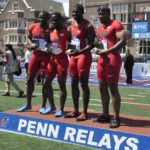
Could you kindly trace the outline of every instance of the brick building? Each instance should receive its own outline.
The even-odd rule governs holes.
[[[99,23],[99,21],[97,17],[97,8],[101,5],[108,4],[111,10],[111,18],[114,19],[120,20],[124,25],[125,29],[129,30],[130,32],[130,37],[129,35],[127,46],[130,47],[131,50],[137,61],[143,61],[143,60],[148,58],[150,59],[150,11],[150,0],[79,0],[73,1],[75,0],[69,0],[69,5],[70,7],[69,14],[70,18],[72,14],[72,7],[77,3],[82,3],[85,9],[85,18],[89,19],[93,24],[96,28]],[[134,23],[133,16],[135,16],[140,17],[141,15],[145,16],[145,20],[141,20],[143,22],[140,24],[140,19],[137,24],[136,22],[134,27],[133,25]],[[138,33],[133,33],[133,27],[138,28],[145,28],[143,29],[143,33],[140,33],[141,31]],[[125,53],[125,49],[122,49],[121,53],[123,57]]]
[[[63,15],[64,13],[64,11],[62,3],[51,1],[53,0],[7,0],[6,6],[2,8],[0,12],[0,49],[2,49],[4,48],[4,44],[8,43],[12,44],[15,49],[17,54],[22,55],[23,55],[23,48],[26,43],[27,45],[27,26],[36,20],[37,17],[40,11],[45,10],[49,12],[51,12],[55,10],[59,10]]]

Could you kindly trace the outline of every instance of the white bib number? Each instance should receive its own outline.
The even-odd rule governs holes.
[[[106,40],[101,40],[101,41],[103,45],[103,49],[106,50],[108,49],[107,42]]]
[[[47,40],[45,39],[35,39],[35,43],[36,42],[38,46],[37,49],[42,51],[46,51],[45,50],[47,46]]]
[[[76,50],[80,50],[80,39],[76,37],[73,37],[71,41],[71,44],[74,45],[75,45],[76,49]]]
[[[61,53],[61,49],[60,49],[59,45],[55,44],[57,45],[51,44],[49,45],[50,49],[50,52],[51,50],[52,54],[57,55]]]

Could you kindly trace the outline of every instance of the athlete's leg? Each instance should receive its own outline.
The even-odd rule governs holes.
[[[71,89],[73,104],[73,111],[72,111],[64,116],[66,118],[74,118],[78,116],[79,116],[79,95],[80,97],[79,84],[78,86],[79,82],[79,79],[77,67],[77,61],[76,57],[72,56],[70,58],[69,65],[69,69],[71,81]]]
[[[31,57],[30,62],[28,66],[28,71],[27,86],[27,105],[30,106],[31,106],[31,102],[32,96],[34,89],[34,80],[37,73],[40,68],[41,60],[40,60],[42,56],[43,55],[39,55],[39,52],[38,54],[35,50],[35,52],[33,52]]]
[[[109,110],[110,95],[109,92],[108,85],[106,77],[107,71],[106,73],[105,64],[105,59],[103,57],[99,57],[98,59],[97,70],[97,75],[99,82],[99,92],[101,97],[102,107],[102,115],[101,115],[97,118],[96,118],[92,121],[96,121],[104,123],[108,123],[110,121]]]
[[[114,111],[114,117],[119,118],[120,108],[121,99],[120,94],[118,88],[118,84],[116,83],[109,83],[109,86],[112,98],[112,102]]]
[[[81,76],[80,79],[80,83],[82,90],[83,105],[83,113],[87,115],[88,103],[89,105],[90,92],[88,84],[88,78],[90,77],[86,76]]]
[[[74,107],[74,111],[77,115],[79,111],[79,95],[80,97],[79,84],[78,86],[79,82],[78,70],[77,65],[77,58],[73,56],[71,56],[70,59],[69,64],[69,68],[71,80],[71,88],[73,103]]]
[[[106,66],[107,74],[107,80],[109,85],[108,85],[110,89],[111,97],[112,95],[112,101],[114,112],[114,117],[119,117],[120,108],[120,104],[121,100],[118,88],[118,83],[120,71],[121,66],[122,62],[121,56],[118,54],[115,55],[114,53],[114,55],[110,55],[109,58],[109,62],[107,63],[108,65]]]
[[[121,99],[120,94],[118,88],[118,83],[120,71],[121,66],[122,62],[120,55],[110,55],[109,64],[107,67],[108,73],[107,71],[108,75],[107,73],[107,79],[110,91],[112,98],[112,103],[114,111],[114,116],[112,120],[110,122],[110,126],[111,128],[115,128],[120,126],[120,120],[119,116],[120,112]]]
[[[110,97],[108,89],[108,85],[106,81],[99,81],[99,91],[101,95],[102,106],[103,110],[103,115],[108,117],[109,115],[109,105]]]
[[[91,61],[92,63],[92,58],[90,54],[86,54],[88,55],[80,55],[78,58],[78,65],[77,63],[78,69],[79,79],[82,91],[83,107],[83,112],[77,119],[77,121],[83,121],[87,119],[88,118],[88,114],[87,112],[90,96],[90,92],[88,84],[89,75],[90,71]]]
[[[46,102],[48,97],[49,103],[49,107],[45,110],[42,112],[40,113],[45,114],[47,114],[52,112],[56,109],[55,106],[54,102],[53,91],[52,82],[54,78],[56,75],[56,67],[52,60],[50,60],[47,66],[45,74],[45,79],[42,90],[43,99],[41,108],[46,108]]]
[[[46,53],[42,52],[41,54],[42,56],[43,57],[39,56],[40,60],[39,58],[40,64],[40,66],[39,73],[41,77],[41,72],[44,73],[45,73],[46,70],[49,62],[50,60],[50,55]],[[47,89],[47,82],[49,81],[44,81],[44,78],[43,81],[44,82],[46,83],[42,83],[42,99],[43,97],[42,101],[42,105],[39,111],[41,113],[45,112],[46,110],[46,103],[48,94],[47,96],[47,90],[49,90],[49,86]]]
[[[66,84],[67,75],[68,67],[68,59],[67,55],[64,54],[62,55],[59,56],[59,54],[56,58],[56,62],[55,60],[57,66],[57,70],[58,82],[60,89],[60,109],[62,113],[59,114],[63,114],[64,107],[66,100],[67,95]]]
[[[80,97],[79,84],[78,86],[79,82],[79,77],[76,75],[71,75],[71,88],[72,96],[74,107],[74,112],[78,113],[79,111],[79,95]]]
[[[27,105],[30,106],[31,106],[31,102],[32,96],[34,89],[34,81],[35,75],[31,73],[28,73],[27,84]]]
[[[67,94],[66,85],[66,77],[61,78],[63,77],[58,77],[58,81],[60,89],[60,110],[63,111],[64,110],[64,106],[66,101]]]
[[[50,106],[55,106],[54,101],[53,92],[52,83],[53,77],[51,77],[47,75],[45,75],[45,79],[42,90],[43,96],[43,98],[42,107],[46,107],[46,103],[47,99],[48,98]]]
[[[32,95],[32,94],[34,90],[34,81],[35,75],[30,73],[28,74],[27,85],[27,104],[16,110],[18,112],[24,112],[24,111],[32,109],[31,103]]]
[[[52,80],[54,79],[49,76],[45,75],[45,82],[44,82],[42,91],[43,93],[43,100],[41,108],[43,108],[45,109],[41,112],[43,115],[51,113],[56,110],[56,109],[54,101],[53,93]],[[48,97],[49,102],[49,106],[46,110],[45,107],[46,109],[46,103]]]

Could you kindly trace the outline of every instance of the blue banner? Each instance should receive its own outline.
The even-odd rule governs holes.
[[[72,124],[55,121],[41,119],[22,116],[3,113],[0,113],[0,130],[4,131],[17,133],[22,134],[39,137],[48,139],[53,140],[75,144],[87,146],[89,147],[100,148],[103,150],[149,150],[150,148],[149,141],[150,143],[150,136],[146,136],[123,132],[106,129],[91,127],[78,125],[76,124]]]
[[[146,32],[148,33],[132,33],[132,39],[149,39],[150,37],[150,32]]]
[[[133,22],[132,25],[132,33],[143,33],[148,31],[148,22]]]

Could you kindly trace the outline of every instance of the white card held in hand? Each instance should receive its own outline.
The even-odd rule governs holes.
[[[45,39],[36,39],[38,42],[38,47],[41,51],[42,50],[46,47],[47,43],[47,40]]]
[[[73,37],[71,41],[71,44],[76,46],[76,50],[80,50],[80,39],[76,37]]]
[[[52,54],[57,55],[61,53],[61,50],[58,44],[50,44],[49,46],[50,48],[50,52],[51,50]]]
[[[101,40],[101,41],[103,45],[104,50],[107,50],[108,49],[107,42],[106,40]]]

